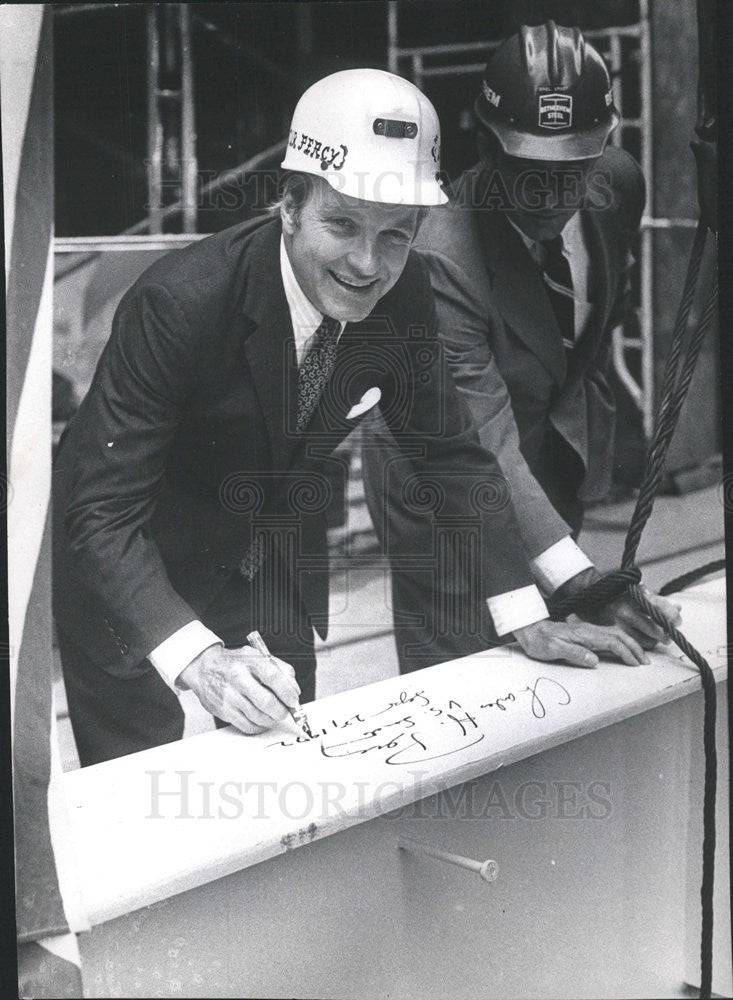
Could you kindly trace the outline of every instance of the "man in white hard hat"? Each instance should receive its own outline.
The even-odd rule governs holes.
[[[433,106],[412,84],[379,70],[352,70],[329,76],[309,88],[296,107],[283,167],[287,172],[278,216],[239,225],[158,260],[124,296],[92,386],[61,444],[55,471],[55,608],[71,718],[83,765],[180,738],[184,721],[176,694],[189,687],[218,719],[248,733],[262,732],[315,693],[314,629],[326,636],[328,571],[324,512],[329,504],[327,466],[333,449],[375,404],[414,461],[417,492],[426,487],[428,507],[459,555],[475,540],[484,596],[525,594],[524,614],[508,622],[525,649],[537,656],[593,665],[595,649],[635,664],[644,656],[637,644],[618,630],[550,623],[525,558],[511,504],[495,502],[504,478],[483,447],[442,363],[432,294],[425,268],[411,247],[422,213],[446,200],[438,181],[440,130]],[[245,644],[255,628],[265,638],[272,660]],[[442,490],[437,507],[433,502],[435,482]]]
[[[496,455],[508,479],[523,542],[543,594],[574,593],[600,576],[576,543],[586,502],[602,499],[610,490],[616,404],[607,378],[613,330],[629,312],[631,253],[646,195],[641,169],[626,151],[606,144],[618,121],[609,74],[601,56],[577,29],[549,23],[522,27],[490,56],[475,102],[480,163],[464,172],[451,187],[449,204],[431,213],[414,244],[427,263],[435,295],[440,331],[455,382],[470,409],[482,443]],[[485,643],[497,621],[486,616],[471,636],[454,625],[453,618],[467,619],[483,596],[456,583],[453,606],[447,608],[432,577],[412,571],[416,554],[433,546],[420,511],[391,484],[410,473],[410,459],[402,457],[385,423],[374,418],[364,460],[366,495],[375,524],[392,560],[398,654],[403,672],[457,656]],[[649,649],[664,635],[659,627],[623,596],[598,612],[594,619],[621,625]],[[679,625],[678,609],[665,599],[649,595],[669,621]]]

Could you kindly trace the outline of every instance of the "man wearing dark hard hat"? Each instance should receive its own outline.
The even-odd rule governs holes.
[[[283,168],[286,172],[281,204],[270,216],[233,227],[155,262],[123,297],[91,389],[61,441],[55,469],[54,604],[72,725],[83,765],[181,738],[184,718],[177,695],[189,688],[215,717],[249,734],[263,732],[315,693],[314,628],[325,638],[328,608],[328,559],[325,523],[333,449],[378,405],[395,438],[412,455],[416,490],[450,530],[458,558],[469,548],[465,526],[478,529],[476,553],[482,599],[522,592],[525,601],[508,625],[529,654],[592,666],[596,650],[633,664],[644,656],[638,644],[619,628],[550,622],[528,565],[511,505],[481,501],[485,485],[504,483],[495,460],[484,447],[442,361],[433,296],[424,262],[410,249],[420,221],[430,207],[446,202],[439,179],[440,129],[433,105],[410,82],[375,69],[338,72],[309,87],[294,111]],[[447,485],[439,505],[431,503],[433,479]],[[256,629],[272,655],[247,644]]]
[[[475,104],[480,162],[460,176],[450,191],[450,204],[431,213],[415,242],[428,266],[437,304],[439,326],[455,381],[470,409],[483,444],[496,455],[507,478],[533,576],[544,594],[574,592],[599,575],[574,540],[580,530],[585,502],[605,497],[611,484],[615,407],[607,377],[613,328],[623,321],[629,307],[631,251],[645,201],[644,177],[631,155],[607,142],[619,121],[608,72],[601,56],[577,29],[549,23],[521,28],[490,57]],[[409,460],[398,459],[387,428],[376,418],[373,441],[364,452],[367,498],[378,531],[390,548],[393,570],[393,594],[401,668],[408,671],[471,647],[457,621],[468,620],[476,596],[455,583],[454,608],[446,615],[431,580],[401,569],[409,553],[431,546],[413,506],[402,500],[392,481],[409,474]],[[618,622],[649,649],[662,636],[661,630],[623,598],[603,610],[598,620]],[[496,615],[478,628],[486,640],[496,622]],[[675,606],[655,598],[672,621],[676,618]]]

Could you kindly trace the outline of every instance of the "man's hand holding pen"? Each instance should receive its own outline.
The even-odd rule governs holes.
[[[273,656],[267,656],[249,646],[229,649],[217,644],[206,649],[181,672],[179,679],[181,686],[192,689],[206,710],[215,716],[249,735],[265,732],[299,708],[300,689],[295,679],[295,671],[288,663]]]

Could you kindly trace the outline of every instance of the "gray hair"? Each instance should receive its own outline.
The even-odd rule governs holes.
[[[268,207],[268,211],[273,215],[279,215],[286,200],[292,208],[295,223],[298,224],[300,212],[308,201],[317,183],[321,179],[306,173],[287,171],[279,184],[278,200]]]

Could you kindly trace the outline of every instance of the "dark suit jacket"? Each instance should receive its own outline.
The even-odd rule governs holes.
[[[397,440],[411,448],[418,473],[498,474],[496,463],[483,449],[441,356],[433,299],[426,270],[418,255],[411,253],[401,278],[365,321],[347,327],[339,343],[336,366],[305,434],[294,432],[297,378],[293,334],[279,267],[280,221],[267,219],[240,225],[159,259],[124,296],[90,390],[61,442],[54,473],[54,604],[58,625],[102,668],[124,677],[146,670],[146,655],[177,629],[205,613],[247,552],[255,523],[297,527],[296,550],[285,554],[303,602],[324,635],[327,603],[325,510],[329,502],[323,469],[331,451],[355,425],[345,416],[369,387],[381,388],[381,411]],[[531,583],[512,510],[489,510],[484,540],[487,596]],[[446,490],[439,513],[453,519],[466,513],[467,499],[461,490]]]
[[[427,261],[436,298],[439,325],[455,381],[471,409],[482,443],[496,455],[508,478],[528,554],[533,557],[567,533],[567,527],[545,498],[543,478],[554,473],[543,461],[550,424],[562,436],[577,457],[577,473],[569,468],[555,470],[556,476],[577,476],[573,485],[581,501],[600,499],[609,491],[612,470],[615,405],[607,380],[612,329],[623,321],[629,305],[630,246],[638,231],[645,198],[644,176],[630,154],[610,146],[595,165],[589,205],[580,212],[590,251],[593,307],[589,322],[567,365],[560,333],[539,270],[521,239],[502,211],[492,211],[486,189],[486,176],[479,166],[465,172],[452,188],[450,204],[432,211],[421,229],[415,245]]]

